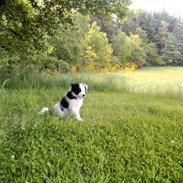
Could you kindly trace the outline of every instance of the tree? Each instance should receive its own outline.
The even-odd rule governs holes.
[[[160,55],[162,55],[165,47],[168,36],[168,25],[170,25],[166,22],[162,20],[159,27],[158,28],[157,32],[155,37],[157,46],[159,50]]]
[[[112,59],[112,48],[108,41],[106,34],[102,32],[100,32],[100,27],[97,26],[96,22],[93,22],[87,33],[85,35],[84,40],[85,48],[84,59],[84,64],[93,64],[98,67],[103,67],[111,63]]]
[[[124,21],[122,25],[122,29],[127,35],[134,34],[136,29],[138,28],[136,27],[139,27],[141,10],[131,10],[128,16]]]
[[[156,44],[152,42],[149,42],[148,38],[146,33],[142,28],[138,27],[135,32],[140,37],[141,41],[141,47],[143,48],[145,55],[146,65],[160,65],[164,64],[163,60],[162,59],[158,54]]]
[[[166,44],[164,49],[163,54],[162,56],[167,63],[168,64],[175,64],[179,63],[181,57],[181,53],[178,51],[176,38],[175,37],[171,32],[168,36]]]
[[[143,30],[146,32],[148,40],[154,42],[155,42],[155,38],[154,38],[156,31],[157,30],[159,25],[157,23],[156,19],[155,19],[153,14],[148,12],[143,12],[139,14],[139,25],[142,29]]]
[[[140,67],[141,67],[146,63],[145,59],[146,55],[145,56],[144,48],[142,46],[142,41],[139,36],[140,35],[135,34],[131,34],[133,35],[130,35],[129,39],[130,43],[130,49],[131,53],[128,59],[131,62],[136,64]]]
[[[158,55],[157,51],[156,44],[151,42],[152,43],[148,43],[144,48],[144,51],[146,56],[145,61],[146,59],[146,65],[151,65],[149,66],[156,65],[163,65],[164,63],[163,58],[162,60],[161,56]]]
[[[90,20],[89,16],[84,16],[78,13],[77,13],[73,15],[72,20],[73,23],[72,26],[66,28],[63,24],[60,24],[59,28],[56,30],[55,29],[55,34],[49,38],[51,43],[53,46],[53,51],[51,55],[55,56],[57,59],[62,60],[72,65],[72,64],[76,64],[81,62],[83,61],[84,49],[83,38],[88,30],[89,26],[89,22]]]
[[[146,31],[144,31],[141,27],[137,27],[137,28],[134,32],[134,34],[137,34],[140,38],[142,40],[142,44],[146,45],[149,41],[147,37],[147,35]]]
[[[101,31],[106,33],[109,40],[111,42],[112,37],[121,29],[121,19],[115,14],[111,14],[113,15],[106,15],[108,16],[104,15],[103,16],[99,15],[92,15],[91,18],[92,21],[96,21],[98,26],[101,27]]]
[[[6,0],[8,1],[3,1],[0,5],[1,12],[0,17],[0,22],[1,28],[7,31],[19,39],[24,40],[31,39],[32,37],[37,41],[43,36],[48,33],[52,33],[53,28],[57,26],[60,23],[64,24],[73,22],[71,18],[70,13],[76,12],[85,13],[89,12],[93,14],[107,14],[114,13],[118,15],[119,17],[123,17],[127,14],[128,8],[127,8],[130,3],[130,0],[108,0],[102,1],[80,0],[74,1],[76,0],[26,0],[22,1],[14,0],[16,1]]]
[[[118,17],[124,17],[128,11],[128,6],[131,0],[110,0],[112,1],[106,0],[102,1],[78,0],[21,0],[23,1],[17,0],[12,1],[10,0],[2,0],[0,3],[0,46],[1,64],[0,68],[5,69],[5,68],[9,71],[4,73],[12,72],[12,67],[14,70],[15,66],[20,66],[21,70],[26,66],[31,66],[37,64],[42,64],[38,61],[50,60],[54,61],[58,58],[63,58],[63,55],[59,54],[59,49],[58,45],[54,48],[58,47],[53,51],[57,50],[56,59],[51,56],[49,52],[50,44],[50,37],[54,37],[60,25],[63,25],[64,29],[68,28],[68,30],[64,30],[65,36],[66,37],[62,36],[62,42],[65,42],[62,48],[65,56],[64,60],[69,61],[70,63],[74,60],[78,61],[80,57],[81,58],[79,42],[77,44],[78,38],[76,38],[79,31],[71,30],[72,25],[73,27],[73,14],[77,14],[79,12],[83,14],[96,14],[100,15],[109,14],[115,13]],[[47,56],[51,59],[46,59]],[[73,46],[71,43],[73,39]]]
[[[181,56],[179,64],[183,65],[183,33],[182,35],[183,29],[183,22],[179,20],[178,22],[177,20],[173,33],[175,35],[176,39],[177,49],[181,54]]]
[[[128,61],[128,58],[130,54],[130,44],[128,36],[123,32],[120,30],[119,30],[116,35],[115,34],[112,38],[112,44],[114,55],[118,58],[118,62],[120,63],[124,63]]]

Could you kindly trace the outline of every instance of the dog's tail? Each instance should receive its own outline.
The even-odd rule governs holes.
[[[43,115],[49,111],[49,108],[47,107],[43,107],[39,113],[41,115]]]

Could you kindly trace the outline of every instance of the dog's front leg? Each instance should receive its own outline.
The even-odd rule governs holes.
[[[77,109],[73,109],[75,110],[71,110],[73,111],[71,112],[74,117],[79,121],[82,122],[83,120],[80,115],[80,111]]]

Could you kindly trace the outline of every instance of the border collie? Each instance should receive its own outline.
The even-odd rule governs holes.
[[[88,88],[88,86],[86,84],[82,83],[73,83],[75,84],[71,84],[71,88],[61,100],[61,101],[55,104],[53,108],[54,113],[60,117],[60,118],[64,118],[67,116],[71,116],[75,117],[78,121],[83,121],[83,120],[80,115],[80,108],[82,107],[83,103],[83,101],[86,95],[86,91]],[[46,107],[44,107],[39,113],[42,115],[47,112],[48,112],[48,108]]]

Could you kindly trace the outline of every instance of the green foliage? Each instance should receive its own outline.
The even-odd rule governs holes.
[[[101,26],[101,31],[106,33],[109,40],[111,40],[114,35],[120,30],[120,22],[121,18],[120,20],[119,17],[115,14],[111,14],[113,15],[107,15],[109,16],[103,15],[105,16],[99,15],[93,15],[92,14],[91,19],[94,23],[94,20],[100,28]]]
[[[122,25],[122,29],[127,35],[134,34],[138,27],[140,27],[139,22],[140,24],[140,19],[141,11],[139,10],[131,10],[128,15],[124,21]]]
[[[9,56],[8,51],[4,50],[6,49],[0,48],[0,70],[2,70],[8,67],[9,63]]]
[[[165,22],[167,22],[169,26],[168,27],[168,31],[171,32],[174,30],[175,25],[177,21],[180,21],[177,18],[170,15],[166,12],[162,11],[164,12],[156,12],[152,13],[146,12],[142,12],[138,15],[139,23],[138,25],[144,30],[146,31],[147,35],[149,40],[153,42],[156,42],[156,36],[157,30],[158,30],[160,26],[162,21]]]
[[[141,27],[137,27],[137,28],[134,33],[138,35],[142,41],[142,44],[145,45],[149,42],[148,41],[146,30],[145,32]]]
[[[146,64],[149,65],[163,65],[164,63],[163,59],[158,55],[157,50],[155,43],[149,43],[145,46],[144,50],[146,55]]]
[[[87,33],[85,35],[84,40],[83,40],[86,47],[84,55],[84,64],[88,64],[92,63],[98,67],[108,65],[112,60],[112,48],[108,41],[106,34],[102,32],[100,32],[100,27],[97,26],[96,22],[93,22]]]
[[[157,45],[159,49],[159,53],[162,55],[165,48],[166,42],[167,42],[168,34],[168,28],[169,24],[166,22],[162,20],[159,27],[158,28],[157,35],[156,33],[155,40],[156,38]]]
[[[82,71],[86,69],[93,71],[107,71],[107,68],[112,68],[111,73],[127,65],[134,63],[141,67],[148,65],[183,65],[183,39],[182,35],[183,27],[183,23],[181,20],[169,15],[165,12],[157,13],[150,13],[139,10],[131,10],[127,17],[127,10],[130,0],[125,0],[119,1],[115,0],[109,1],[73,1],[47,0],[43,1],[31,0],[17,1],[3,1],[0,5],[0,77],[5,79],[9,78],[13,75],[16,75],[42,71],[46,69],[51,70],[55,73],[73,71]]]
[[[137,34],[133,34],[135,35],[132,35],[129,37],[130,41],[130,46],[131,56],[130,54],[129,59],[132,63],[136,63],[139,67],[142,67],[145,63],[146,61],[145,60],[146,54],[145,56],[144,48],[141,46],[143,42],[142,41],[138,35]]]
[[[124,32],[120,31],[118,31],[117,34],[112,37],[112,44],[114,55],[118,58],[119,62],[119,63],[123,63],[128,62],[128,58],[131,53],[130,50],[130,42],[128,37]]]
[[[65,25],[60,25],[58,29],[55,31],[55,35],[53,39],[53,37],[50,37],[51,44],[54,45],[53,51],[51,55],[52,55],[59,59],[63,60],[69,64],[71,64],[70,65],[79,63],[83,61],[84,49],[85,45],[83,43],[83,38],[88,29],[89,23],[89,17],[87,16],[82,16],[80,13],[73,15],[73,25],[68,27],[63,26]]]
[[[158,51],[156,47],[156,44],[152,42],[149,42],[148,37],[146,31],[145,32],[142,28],[138,27],[135,32],[135,34],[136,34],[140,37],[142,44],[141,42],[141,46],[144,50],[146,63],[144,64],[147,65],[162,65],[164,62],[162,58],[158,55]]]
[[[173,34],[169,34],[167,40],[163,53],[163,57],[167,62],[169,64],[176,64],[176,62],[179,62],[181,58],[181,53],[178,51],[176,39],[174,35]]]
[[[183,24],[181,20],[168,14],[167,12],[150,13],[141,11],[137,11],[136,14],[133,10],[122,25],[122,29],[124,30],[127,35],[134,34],[138,34],[145,44],[144,45],[144,49],[148,52],[145,54],[152,56],[152,58],[151,59],[148,55],[146,59],[147,64],[154,65],[178,65],[182,64],[182,56],[180,58],[180,52],[181,54],[183,53],[182,48],[182,44],[183,40],[181,36],[181,32],[183,31]],[[170,39],[175,39],[169,37],[174,37],[177,39],[173,41],[170,41]],[[173,49],[174,46],[174,51],[167,51]],[[155,44],[156,49],[152,45],[153,44]],[[155,50],[157,50],[157,54],[155,54]],[[172,58],[168,59],[169,55]],[[151,45],[148,46],[149,42]],[[152,54],[149,53],[152,52]]]
[[[179,60],[179,64],[183,65],[183,37],[182,33],[183,29],[183,23],[181,20],[180,22],[176,22],[175,27],[173,31],[174,36],[175,34],[176,39],[177,49],[181,54],[181,59]]]
[[[84,14],[91,13],[89,14],[108,15],[114,13],[122,18],[127,14],[129,0],[115,1],[117,0],[96,2],[94,1],[69,1],[51,0],[40,1],[32,0],[34,1],[27,0],[21,1],[15,0],[17,1],[3,1],[0,5],[0,47],[1,63],[0,68],[4,73],[5,67],[8,73],[13,73],[12,68],[19,66],[21,71],[26,65],[40,65],[37,67],[44,67],[44,63],[40,63],[40,61],[35,59],[42,57],[40,60],[50,60],[51,57],[56,57],[51,59],[52,64],[55,59],[55,66],[50,67],[57,67],[57,60],[61,60],[71,65],[83,61],[83,45],[82,43],[83,35],[87,30],[89,26],[84,24],[88,22],[88,17],[81,16],[79,13]],[[53,52],[51,53],[48,48],[53,47]]]
[[[53,1],[47,0],[43,1],[29,0],[20,1],[16,0],[17,1],[8,1],[0,6],[2,12],[0,15],[1,25],[4,29],[8,31],[14,36],[22,40],[31,39],[29,40],[39,41],[40,38],[47,34],[52,33],[53,28],[56,27],[59,23],[63,23],[63,24],[72,22],[71,17],[71,12],[76,11],[83,13],[92,12],[90,13],[106,14],[115,13],[122,17],[127,14],[127,7],[130,2],[129,0],[115,1],[117,0],[107,1],[103,1],[97,2],[88,0],[83,2],[82,0],[75,1],[73,0],[68,1],[66,0],[51,0]]]

